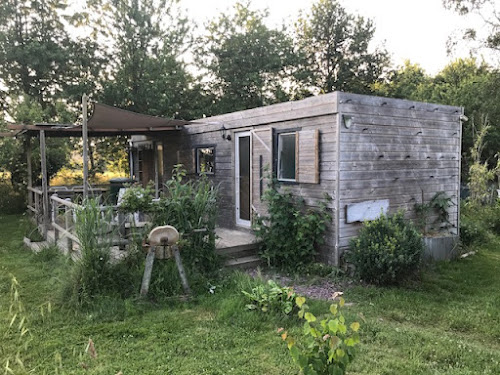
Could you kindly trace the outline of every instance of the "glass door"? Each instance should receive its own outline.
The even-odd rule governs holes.
[[[235,193],[236,220],[236,224],[241,226],[250,227],[251,221],[251,167],[250,132],[235,133]]]

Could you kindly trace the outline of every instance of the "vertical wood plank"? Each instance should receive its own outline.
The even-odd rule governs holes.
[[[27,135],[25,142],[26,153],[27,163],[27,184],[28,188],[31,188],[32,188],[32,154],[31,137]],[[28,204],[31,208],[33,205],[33,193],[28,189]]]
[[[82,111],[83,115],[82,126],[82,131],[83,153],[83,198],[86,199],[88,198],[88,143],[87,120],[87,102],[88,98],[85,93],[82,97]]]
[[[49,224],[49,210],[48,187],[47,162],[46,157],[46,144],[45,131],[41,129],[40,134],[40,139],[41,161],[42,185],[43,216],[42,227],[42,234],[44,239],[47,240],[47,235]]]

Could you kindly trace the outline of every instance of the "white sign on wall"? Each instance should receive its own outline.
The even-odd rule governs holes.
[[[389,207],[389,199],[383,200],[373,200],[350,204],[346,206],[346,223],[361,222],[368,221],[377,219],[382,214],[386,215]]]

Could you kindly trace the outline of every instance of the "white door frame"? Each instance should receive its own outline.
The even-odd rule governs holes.
[[[251,151],[252,147],[251,131],[240,132],[234,133],[235,145],[235,161],[234,165],[235,179],[235,213],[236,225],[249,228],[251,227],[251,220],[245,220],[240,218],[240,185],[239,150],[239,138],[244,137],[250,137],[250,153],[249,157],[250,163],[250,201],[251,199],[252,171],[252,162]],[[250,209],[251,207],[251,200],[250,202]]]

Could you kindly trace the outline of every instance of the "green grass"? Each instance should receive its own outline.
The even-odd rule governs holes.
[[[207,294],[194,302],[184,303],[172,300],[154,304],[137,300],[118,300],[104,297],[95,303],[91,311],[79,312],[64,306],[60,300],[59,285],[68,269],[65,259],[54,255],[51,251],[35,256],[22,247],[23,226],[21,216],[0,216],[0,375],[4,372],[6,359],[15,374],[23,374],[30,370],[35,374],[115,374],[121,371],[126,374],[297,374],[286,348],[276,334],[276,327],[286,326],[294,337],[300,337],[300,325],[296,320],[262,315],[244,310],[245,303],[235,285],[251,282],[241,275],[218,283],[215,295]],[[360,352],[350,369],[349,374],[500,374],[500,243],[498,238],[482,246],[476,256],[453,262],[437,264],[423,275],[421,282],[398,288],[356,287],[344,292],[347,302],[354,302],[346,315],[363,314],[366,320],[361,329],[362,341]],[[13,303],[10,294],[11,274],[19,281],[19,298],[26,310],[20,314],[28,317],[24,326],[30,328],[31,342],[17,331],[19,318],[9,330],[9,307]],[[94,341],[98,355],[95,360],[84,351],[90,337]],[[314,303],[312,309],[316,314],[326,307],[326,303]],[[26,372],[15,360],[17,352]],[[46,312],[47,302],[51,302],[52,314]]]

